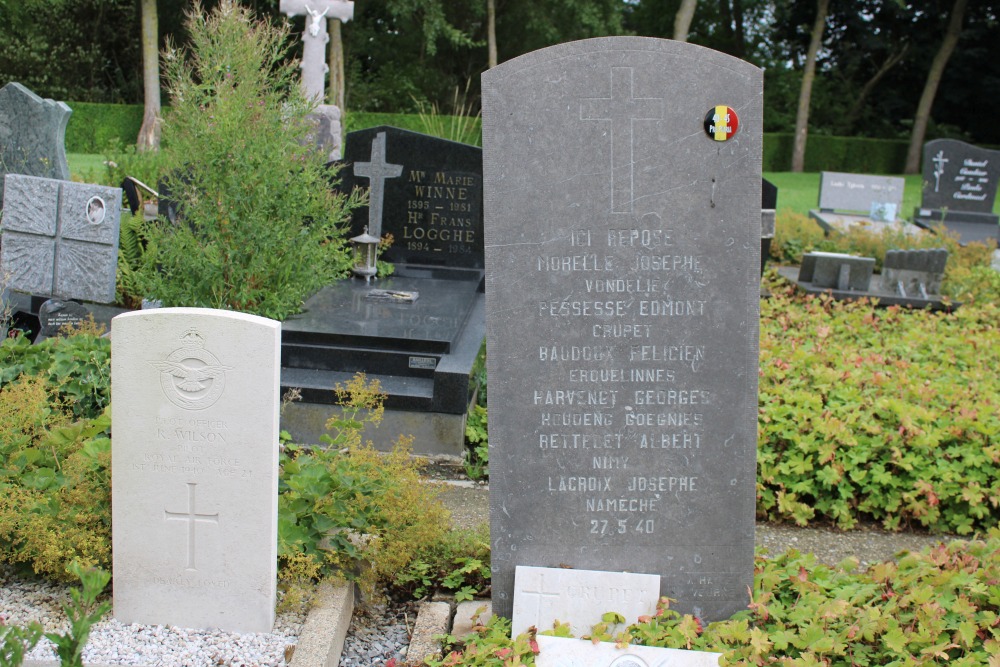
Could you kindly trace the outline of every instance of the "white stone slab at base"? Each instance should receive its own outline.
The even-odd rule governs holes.
[[[587,640],[561,638],[538,635],[537,640],[540,652],[536,657],[535,663],[537,667],[718,667],[722,653],[692,651],[675,649],[634,646],[617,649],[613,643],[601,642],[596,645]]]
[[[640,615],[655,615],[660,586],[660,575],[524,566],[518,566],[515,571],[515,580],[512,619],[512,637],[524,632],[532,625],[540,631],[551,629],[555,620],[570,624],[572,633],[576,636],[587,634],[606,612],[616,612],[624,616],[627,624],[635,623]]]
[[[125,313],[112,320],[112,380],[113,428],[112,463],[114,614],[119,621],[244,632],[269,632],[273,627],[276,592],[278,423],[280,352],[280,322],[250,315],[210,309],[168,308]]]

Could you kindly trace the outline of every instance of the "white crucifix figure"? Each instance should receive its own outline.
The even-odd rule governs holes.
[[[307,98],[320,102],[324,99],[325,87],[325,80],[328,69],[326,54],[326,45],[330,39],[327,33],[327,19],[335,19],[346,22],[353,18],[354,2],[343,0],[280,0],[279,10],[288,16],[307,15],[306,29],[303,35],[304,48],[301,67],[302,71],[302,86]]]
[[[369,217],[368,233],[373,237],[381,238],[381,229],[386,179],[398,177],[402,174],[403,165],[386,163],[386,136],[385,132],[378,132],[372,143],[370,158],[370,162],[356,162],[353,168],[355,176],[370,178]]]
[[[944,157],[943,150],[939,150],[932,160],[934,162],[935,168],[933,173],[935,178],[935,192],[939,191],[940,178],[944,173],[944,166],[949,160]]]
[[[580,120],[610,121],[611,125],[612,213],[631,213],[633,209],[634,148],[633,143],[633,123],[638,120],[660,120],[664,117],[663,98],[637,98],[633,96],[633,67],[611,67],[610,77],[611,97],[581,99]]]
[[[195,564],[196,542],[196,522],[219,524],[219,514],[197,514],[195,508],[196,483],[187,483],[188,491],[188,499],[187,510],[183,512],[174,512],[164,509],[165,521],[186,521],[188,525],[187,558],[186,570],[196,570]]]

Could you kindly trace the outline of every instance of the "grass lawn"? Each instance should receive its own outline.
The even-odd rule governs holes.
[[[100,183],[105,180],[106,168],[103,162],[107,159],[104,155],[72,153],[67,153],[67,159],[72,180],[90,183]]]

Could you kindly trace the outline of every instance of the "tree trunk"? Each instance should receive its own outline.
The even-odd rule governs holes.
[[[328,23],[328,33],[330,46],[328,60],[330,81],[327,96],[328,103],[336,106],[341,110],[342,118],[345,110],[345,70],[342,33],[341,29],[342,25],[340,19],[330,19]]]
[[[792,160],[792,172],[803,172],[808,130],[808,121],[812,87],[815,77],[815,68],[817,55],[822,39],[829,6],[829,0],[817,0],[817,14],[812,30],[802,81],[797,111]]]
[[[691,22],[696,8],[697,0],[682,0],[681,4],[675,16],[674,30],[673,39],[677,41],[686,42]]]
[[[160,142],[161,109],[159,57],[158,48],[158,20],[156,0],[141,0],[141,19],[142,29],[141,34],[143,66],[144,98],[144,116],[137,140],[137,146],[140,151],[158,150]]]
[[[904,173],[915,174],[919,171],[922,148],[933,103],[945,68],[958,42],[962,29],[962,24],[968,0],[955,0],[943,41],[931,65],[917,109],[914,120]]]
[[[487,31],[488,53],[488,68],[497,67],[498,61],[495,25],[495,0],[487,0]]]

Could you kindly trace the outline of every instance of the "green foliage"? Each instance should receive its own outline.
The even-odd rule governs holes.
[[[110,340],[91,333],[82,333],[71,336],[51,338],[34,345],[24,336],[8,338],[0,342],[0,389],[23,376],[43,375],[51,389],[55,391],[59,402],[70,407],[74,416],[78,418],[94,418],[100,415],[110,403]]]
[[[112,607],[111,603],[106,601],[97,604],[97,599],[110,580],[111,574],[98,568],[83,568],[74,563],[70,568],[70,572],[82,581],[82,590],[74,588],[70,590],[71,602],[63,606],[63,610],[70,622],[70,628],[67,634],[49,633],[45,635],[54,645],[62,667],[83,667],[82,651],[87,641],[91,627]]]
[[[880,139],[824,135],[814,133],[809,136],[806,155],[805,172],[830,171],[875,174],[898,174],[903,173],[908,145],[908,140]],[[790,169],[794,135],[790,133],[764,133],[763,156],[763,171],[786,171]]]
[[[2,616],[0,616],[0,667],[19,667],[23,664],[24,656],[33,649],[43,635],[43,628],[35,621],[24,627],[4,625]]]
[[[119,248],[116,279],[116,302],[127,308],[138,309],[142,306],[143,295],[140,274],[147,259],[145,252],[147,242],[145,236],[146,224],[143,213],[140,209],[133,215],[123,214],[120,221]]]
[[[398,573],[392,583],[393,590],[401,596],[419,599],[429,597],[440,590],[454,595],[456,600],[469,600],[486,592],[489,588],[491,576],[488,526],[484,524],[475,529],[450,530],[439,541],[420,550],[406,568]]]
[[[437,488],[419,481],[420,462],[409,456],[409,440],[401,437],[390,454],[379,453],[368,443],[362,443],[362,431],[368,423],[377,426],[381,419],[384,397],[376,380],[370,383],[361,374],[337,391],[343,413],[327,421],[326,448],[307,449],[289,443],[280,457],[281,475],[279,486],[278,545],[281,564],[295,564],[300,572],[308,559],[320,576],[336,575],[358,580],[368,595],[373,593],[379,583],[389,581],[412,561],[416,554],[439,541],[444,534],[448,516],[437,498]],[[363,561],[370,565],[358,574],[358,565]]]
[[[67,579],[71,573],[69,566],[73,563],[108,566],[111,558],[110,473],[110,413],[106,411],[98,416],[74,421],[70,410],[53,395],[51,386],[40,376],[25,376],[0,388],[0,562],[29,563],[35,572],[54,579]]]
[[[349,200],[331,191],[323,156],[304,145],[308,127],[305,117],[311,108],[298,88],[298,68],[284,60],[288,31],[259,20],[231,0],[224,0],[206,17],[197,4],[186,22],[192,50],[187,54],[169,46],[164,55],[164,73],[172,100],[171,113],[164,118],[164,178],[183,218],[179,225],[161,220],[148,229],[147,259],[138,273],[145,293],[170,306],[210,307],[244,311],[280,320],[299,310],[306,296],[344,273],[350,262],[343,238],[347,214],[360,200],[355,196]]]
[[[468,99],[470,80],[461,94],[458,87],[455,88],[452,104],[454,115],[444,115],[439,112],[438,105],[434,103],[428,104],[418,101],[419,113],[423,133],[453,141],[479,146],[482,144],[480,111],[471,115],[471,105]]]
[[[77,153],[103,153],[116,143],[128,145],[135,142],[141,127],[144,109],[142,105],[112,104],[104,104],[81,102],[68,103],[73,111],[67,126],[65,140],[66,151]]]
[[[874,308],[865,300],[849,303],[804,296],[776,287],[761,312],[758,472],[758,516],[772,520],[791,520],[803,526],[814,521],[830,521],[849,529],[862,520],[875,520],[891,531],[908,525],[963,534],[996,525],[1000,512],[1000,418],[995,369],[1000,363],[1000,307],[994,303],[965,306],[950,314],[892,308]]]
[[[112,605],[107,600],[98,604],[97,600],[110,580],[110,574],[98,568],[85,568],[74,562],[68,568],[70,573],[82,582],[82,590],[75,588],[70,590],[71,602],[62,607],[70,624],[70,629],[66,634],[52,633],[43,634],[54,644],[61,667],[83,667],[82,651],[87,642],[91,627],[100,620],[102,616],[110,610]],[[36,621],[25,627],[5,626],[0,616],[0,667],[18,667],[23,664],[25,654],[31,650],[42,637],[43,629]]]
[[[488,473],[489,454],[488,439],[488,412],[485,406],[477,404],[471,407],[467,416],[465,433],[466,447],[463,462],[463,466],[466,473],[470,478],[476,480],[485,477]]]
[[[669,599],[661,599],[656,612],[619,631],[620,616],[610,612],[589,636],[597,640],[614,641],[620,648],[633,644],[723,653],[722,666],[781,665],[785,667],[855,667],[861,665],[913,665],[946,664],[968,667],[1000,664],[1000,536],[1000,530],[993,528],[985,540],[937,545],[918,554],[904,554],[898,563],[886,561],[858,574],[856,559],[833,569],[793,550],[771,559],[758,555],[749,608],[724,621],[707,624],[690,615],[681,615],[669,607]],[[454,646],[445,658],[428,660],[430,667],[454,667],[470,665],[531,665],[535,663],[534,629],[511,640],[509,622],[501,618],[475,627],[476,633],[464,646]],[[568,636],[566,626],[557,626],[544,634]]]

